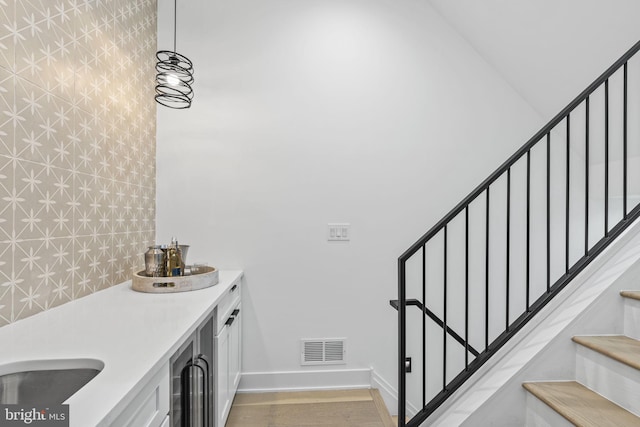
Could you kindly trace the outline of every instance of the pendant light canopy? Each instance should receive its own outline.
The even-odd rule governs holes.
[[[177,0],[174,0],[174,47],[173,51],[161,50],[156,53],[157,60],[156,69],[157,73],[155,90],[156,90],[155,100],[160,104],[175,109],[181,109],[190,108],[194,93],[191,86],[194,82],[193,73],[193,63],[186,57],[176,52],[176,44]]]

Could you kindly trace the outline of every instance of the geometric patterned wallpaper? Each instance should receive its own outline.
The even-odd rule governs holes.
[[[143,264],[142,255],[155,238],[155,166],[156,108],[154,87],[156,40],[156,0],[0,0],[0,326],[130,279],[133,268]]]

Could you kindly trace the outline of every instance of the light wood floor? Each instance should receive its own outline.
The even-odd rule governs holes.
[[[359,389],[353,390],[319,391],[309,392],[281,392],[275,393],[237,394],[232,406],[226,427],[385,427],[391,427],[395,426],[377,389]]]

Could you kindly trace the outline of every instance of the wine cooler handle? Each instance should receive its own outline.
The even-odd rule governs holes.
[[[203,379],[203,387],[204,389],[202,395],[202,416],[204,426],[209,426],[209,410],[208,412],[209,404],[208,406],[209,398],[209,367],[208,363],[201,353],[197,358],[193,366],[194,366],[201,371]],[[200,361],[204,363],[204,367],[200,365]]]
[[[193,361],[190,359],[182,369],[180,375],[181,386],[180,401],[180,406],[181,412],[180,416],[181,422],[181,427],[191,427],[191,369],[193,365]]]

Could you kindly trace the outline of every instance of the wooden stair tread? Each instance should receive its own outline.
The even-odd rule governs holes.
[[[626,298],[634,299],[636,300],[640,300],[640,291],[622,291],[621,290],[620,295]]]
[[[576,426],[581,427],[617,427],[640,426],[640,418],[575,381],[562,382],[531,382],[522,384],[524,388]]]
[[[623,335],[615,335],[613,336],[576,336],[572,338],[573,341],[636,369],[640,370],[640,341],[634,339]]]

